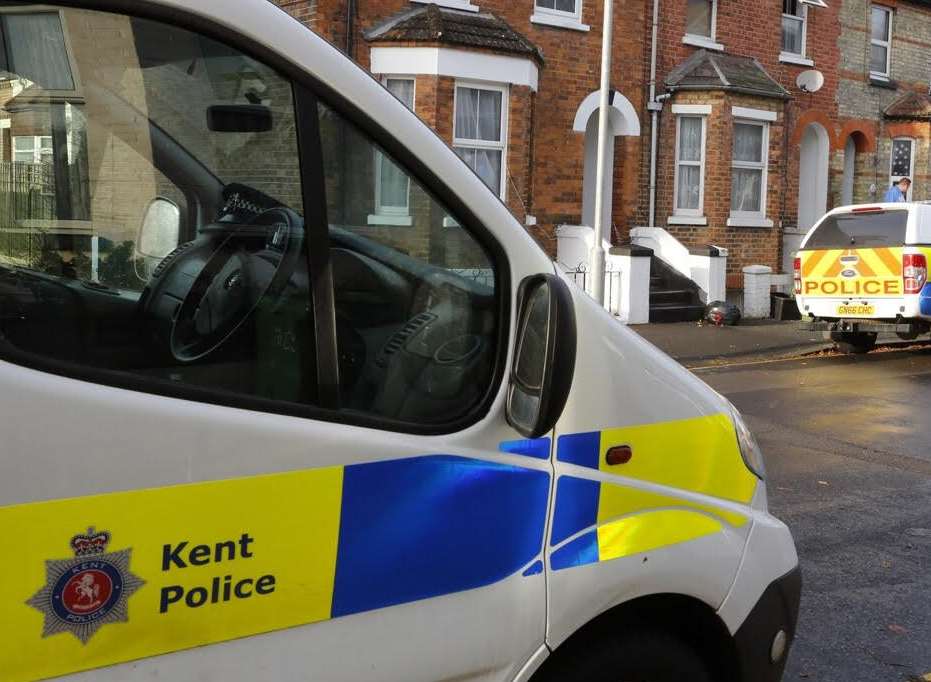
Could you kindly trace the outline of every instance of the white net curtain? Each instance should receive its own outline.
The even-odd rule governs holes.
[[[734,127],[733,150],[733,166],[731,198],[731,211],[758,213],[762,211],[761,201],[762,195],[764,127],[760,125],[743,123],[736,123]]]

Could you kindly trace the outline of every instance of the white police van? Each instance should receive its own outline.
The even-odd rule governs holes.
[[[778,681],[795,628],[800,586],[797,555],[788,528],[768,514],[761,452],[732,405],[572,288],[488,188],[387,89],[266,0],[84,0],[35,5],[5,2],[0,9],[4,66],[0,89],[0,522],[6,539],[0,570],[0,679],[116,680],[463,680]]]

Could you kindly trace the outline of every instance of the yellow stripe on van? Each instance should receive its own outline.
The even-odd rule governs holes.
[[[654,550],[707,536],[722,531],[722,525],[719,521],[699,513],[685,510],[656,510],[621,519],[601,526],[597,529],[598,557],[600,562]]]
[[[0,680],[19,680],[45,678],[330,618],[340,522],[343,467],[311,470],[1,507],[0,524],[8,538],[0,568]],[[69,627],[48,613],[66,599],[77,613],[113,593],[114,584],[127,592],[121,605],[105,614],[105,625],[90,630]],[[85,567],[102,566],[97,560],[111,558],[84,586],[58,579],[67,589],[55,589],[56,570],[77,560],[71,539],[84,534],[102,546],[102,530],[108,537],[103,554],[87,555]],[[91,634],[82,643],[78,633]]]
[[[696,503],[683,499],[627,486],[601,482],[599,495],[597,523],[601,525],[618,518],[651,510],[679,507],[688,507],[723,519],[736,528],[745,525],[748,520],[747,516],[718,506]]]
[[[750,502],[758,479],[748,470],[741,457],[733,423],[729,415],[720,413],[714,415],[650,424],[602,430],[600,437],[599,469],[604,472],[743,503]],[[608,465],[605,460],[606,450],[619,445],[629,445],[634,453],[628,463],[616,466]]]

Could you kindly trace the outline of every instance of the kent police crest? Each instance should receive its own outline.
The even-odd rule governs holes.
[[[70,542],[75,558],[59,560],[46,560],[46,585],[25,603],[42,612],[45,618],[42,636],[46,637],[69,630],[84,644],[105,624],[128,621],[127,600],[145,582],[129,571],[131,548],[107,553],[106,548],[110,540],[110,533],[89,528],[87,533],[74,536]]]

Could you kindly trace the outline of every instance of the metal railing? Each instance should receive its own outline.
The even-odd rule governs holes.
[[[604,289],[605,297],[604,308],[614,315],[619,315],[621,308],[621,278],[622,272],[617,270],[607,270],[605,274],[605,285]],[[592,295],[591,282],[591,274],[583,264],[574,269],[564,269],[564,274],[578,286],[588,294]]]

